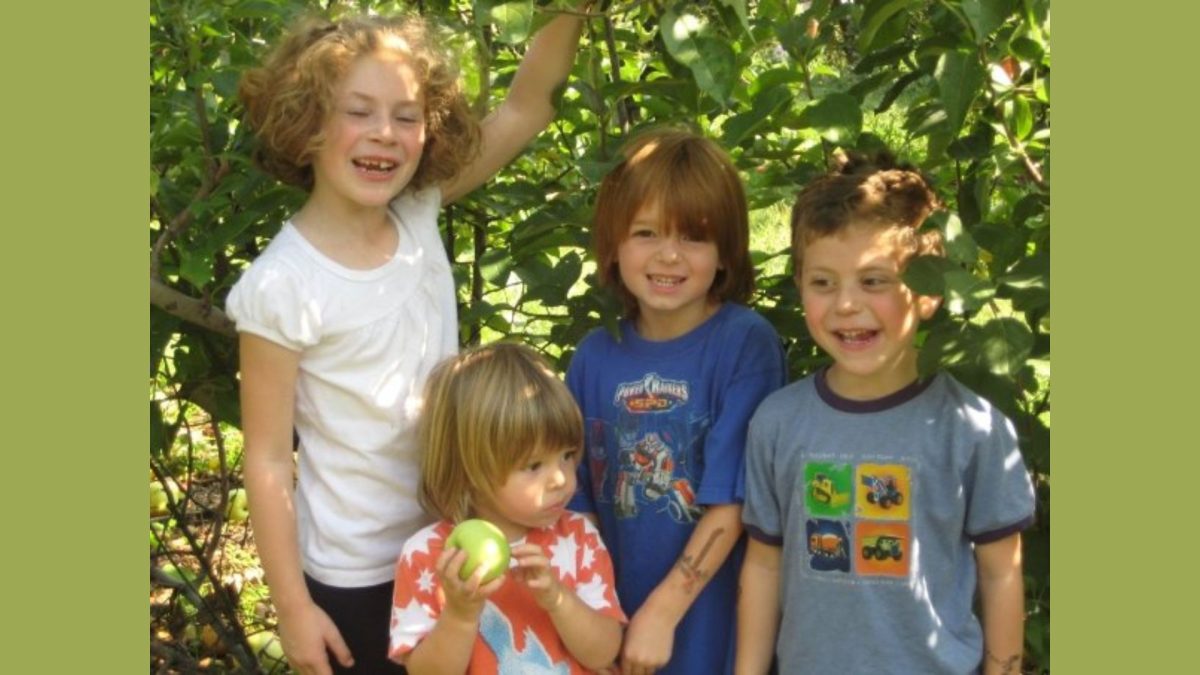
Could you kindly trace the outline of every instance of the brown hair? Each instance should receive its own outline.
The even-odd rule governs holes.
[[[593,235],[600,284],[616,288],[630,318],[637,315],[637,300],[622,284],[617,266],[618,247],[627,236],[634,215],[644,206],[658,202],[667,227],[716,244],[721,266],[708,293],[711,299],[746,302],[754,288],[754,272],[749,253],[748,210],[740,177],[728,156],[716,143],[687,131],[671,129],[658,129],[637,136],[622,149],[623,160],[602,180],[596,204]]]
[[[475,348],[442,361],[431,374],[425,388],[424,407],[416,429],[422,453],[419,501],[426,510],[454,523],[467,518],[480,500],[490,500],[512,470],[531,460],[536,453],[582,446],[583,421],[578,407],[566,386],[536,352],[525,346],[512,343],[497,343]]]
[[[797,275],[801,269],[805,247],[817,239],[837,234],[854,225],[896,229],[895,241],[902,251],[901,264],[917,254],[944,255],[941,232],[935,229],[920,230],[929,215],[941,205],[928,180],[910,164],[896,162],[890,153],[881,152],[872,157],[855,154],[839,154],[834,170],[805,187],[797,197],[791,216],[793,261]]]
[[[338,84],[354,61],[383,49],[396,51],[406,57],[422,82],[427,139],[417,171],[409,183],[416,189],[449,179],[478,154],[480,129],[460,88],[454,59],[439,44],[439,39],[431,25],[418,16],[388,17],[355,17],[336,22],[308,17],[295,24],[259,66],[244,73],[237,92],[245,108],[245,122],[260,140],[253,157],[262,170],[287,183],[311,190],[314,178],[311,163],[323,140],[322,129],[333,109]]]

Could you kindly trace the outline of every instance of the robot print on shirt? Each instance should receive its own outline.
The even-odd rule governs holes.
[[[661,378],[655,373],[649,373],[637,380],[623,383],[617,387],[612,404],[618,408],[617,439],[617,462],[613,498],[617,518],[635,517],[643,507],[663,512],[678,523],[695,522],[704,511],[697,504],[692,479],[697,453],[696,443],[707,427],[707,419],[692,420],[684,408],[689,398],[688,382]]]

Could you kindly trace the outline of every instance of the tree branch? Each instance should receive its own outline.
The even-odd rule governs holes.
[[[152,276],[150,280],[150,299],[151,305],[179,318],[225,336],[233,338],[237,335],[235,325],[222,310],[172,288],[160,280]]]
[[[166,246],[178,236],[190,223],[193,217],[192,207],[196,205],[209,196],[230,170],[229,161],[221,160],[211,167],[193,198],[191,203],[177,214],[170,224],[166,226],[154,244],[151,252],[150,271],[151,279],[161,279],[161,255]]]

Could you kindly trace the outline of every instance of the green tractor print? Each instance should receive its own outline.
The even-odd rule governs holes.
[[[897,561],[902,560],[903,552],[900,538],[888,535],[881,535],[876,537],[868,537],[863,540],[862,555],[865,560],[876,559],[882,561],[890,559]]]

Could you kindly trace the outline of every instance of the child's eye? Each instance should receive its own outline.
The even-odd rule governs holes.
[[[402,123],[409,124],[415,124],[420,122],[421,120],[415,116],[411,115],[402,115],[396,117],[396,120]]]
[[[891,281],[885,277],[869,277],[863,280],[863,286],[869,289],[881,289],[887,287]]]
[[[816,290],[825,290],[833,287],[833,285],[831,280],[824,278],[810,278],[808,281],[808,286]]]
[[[367,111],[361,110],[352,109],[347,111],[347,114],[354,117],[366,117],[370,114]]]
[[[538,460],[531,463],[525,469],[532,472],[538,471],[542,465],[542,461]]]
[[[657,233],[653,230],[649,228],[634,228],[630,230],[629,237],[634,238],[634,237],[641,238],[649,238],[657,236]]]

